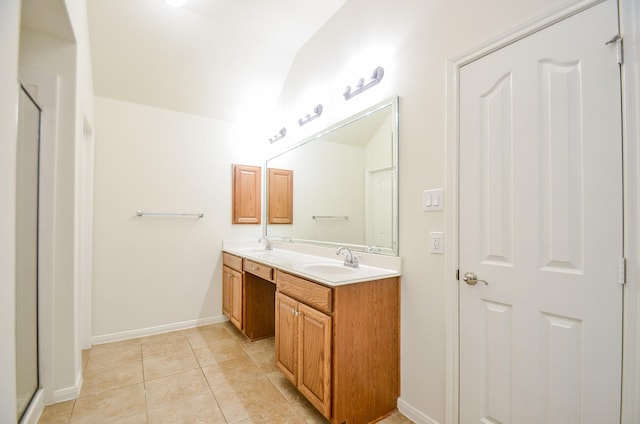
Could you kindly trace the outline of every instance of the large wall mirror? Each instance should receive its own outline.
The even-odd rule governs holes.
[[[265,208],[266,235],[270,238],[333,246],[347,246],[351,249],[398,256],[398,101],[396,96],[360,112],[295,144],[292,148],[266,161],[267,179],[270,170],[291,171],[293,186],[292,195],[286,196],[282,193],[266,193],[267,203],[277,201],[276,197],[289,197],[288,202],[292,203],[292,216],[288,219],[272,220],[280,223],[271,223],[269,219],[269,207]]]

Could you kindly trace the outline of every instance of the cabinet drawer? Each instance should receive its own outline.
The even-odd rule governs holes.
[[[313,282],[278,270],[277,275],[277,285],[278,291],[282,292],[306,304],[324,312],[331,314],[332,310],[332,289]]]
[[[246,259],[244,261],[244,271],[251,273],[269,281],[273,281],[273,268],[266,265],[262,264]]]
[[[238,271],[242,271],[242,258],[225,252],[223,252],[223,264],[229,267]]]

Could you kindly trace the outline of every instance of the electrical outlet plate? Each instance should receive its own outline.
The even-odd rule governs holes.
[[[443,232],[430,232],[429,237],[429,248],[431,253],[438,254],[444,254],[444,237]]]

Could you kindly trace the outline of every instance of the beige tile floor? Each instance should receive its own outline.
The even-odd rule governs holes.
[[[137,339],[98,345],[83,353],[84,381],[81,393],[78,399],[45,407],[39,424],[100,424],[104,423],[123,424],[205,424],[230,423],[247,424],[278,423],[323,423],[327,422],[276,369],[274,363],[274,338],[250,342],[228,322]],[[407,424],[413,422],[397,412],[379,423],[386,424]]]

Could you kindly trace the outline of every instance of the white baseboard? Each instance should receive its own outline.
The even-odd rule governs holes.
[[[53,394],[52,403],[58,403],[70,400],[77,399],[80,393],[83,383],[83,376],[81,371],[76,377],[76,381],[74,386],[69,387],[57,390],[54,390]]]
[[[20,424],[37,424],[41,416],[44,409],[44,397],[42,389],[38,389],[25,413],[20,421]]]
[[[406,416],[417,424],[440,424],[434,420],[427,416],[417,409],[405,401],[399,398],[397,404],[399,412]]]
[[[204,318],[163,325],[133,330],[117,333],[113,333],[97,336],[92,336],[92,345],[125,340],[159,334],[174,331],[182,330],[207,325],[224,322],[228,320],[224,315],[221,315],[212,317]]]

